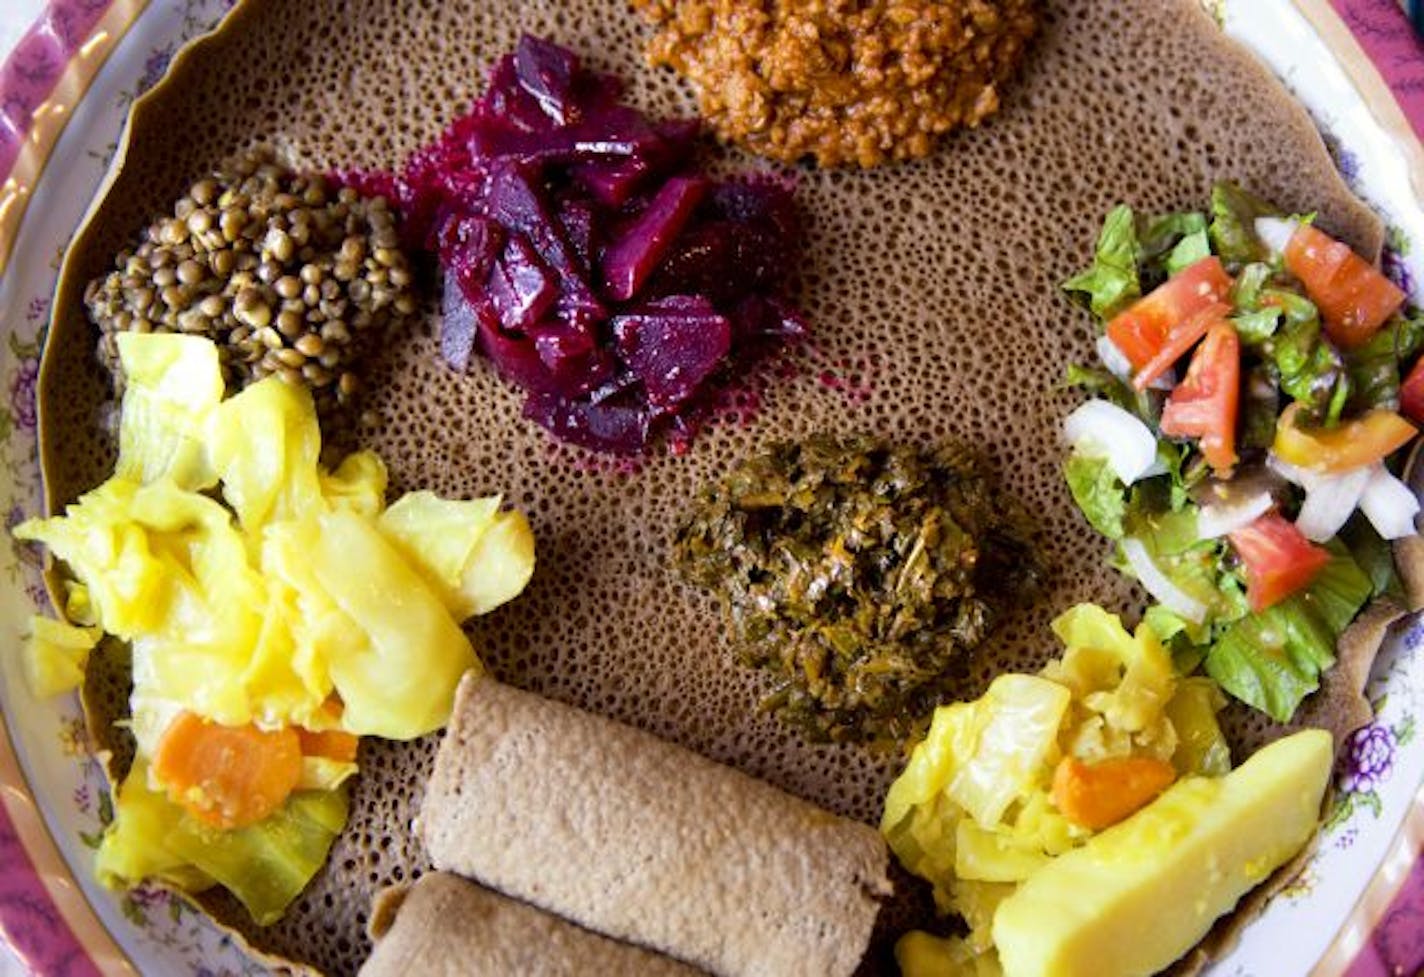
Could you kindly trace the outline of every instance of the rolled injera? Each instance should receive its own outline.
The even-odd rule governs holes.
[[[834,977],[854,972],[865,951],[879,907],[877,896],[889,893],[886,846],[876,830],[820,809],[762,782],[623,724],[471,674],[461,682],[450,727],[439,749],[418,828],[436,868],[459,873],[609,936],[654,948],[722,975]]]
[[[359,972],[362,977],[589,977],[593,975],[637,975],[641,977],[696,977],[699,971],[664,955],[600,936],[536,908],[501,895],[453,875],[436,872],[421,877],[414,885],[388,888],[375,896],[369,929],[375,948]]]

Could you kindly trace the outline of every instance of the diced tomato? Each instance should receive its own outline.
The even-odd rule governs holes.
[[[1184,269],[1109,321],[1106,328],[1109,337],[1136,369],[1140,369],[1158,355],[1172,330],[1206,307],[1223,300],[1229,292],[1232,282],[1218,258],[1210,255]]]
[[[1411,420],[1419,424],[1424,424],[1424,358],[1421,358],[1414,366],[1401,386],[1401,410]]]
[[[1264,610],[1308,585],[1330,560],[1328,551],[1309,542],[1295,525],[1273,511],[1261,517],[1249,525],[1229,534],[1230,542],[1246,569],[1248,602],[1253,611]]]
[[[1206,461],[1219,474],[1227,472],[1236,462],[1235,435],[1240,389],[1240,344],[1235,328],[1226,320],[1218,320],[1209,329],[1204,340],[1193,355],[1185,379],[1172,392],[1164,408],[1160,424],[1162,433],[1172,437],[1196,437]]]
[[[1172,365],[1188,353],[1207,333],[1214,325],[1224,322],[1231,309],[1230,305],[1223,302],[1206,306],[1170,331],[1158,353],[1133,375],[1132,386],[1141,392],[1171,369]]]
[[[1272,450],[1281,460],[1298,467],[1327,472],[1344,472],[1380,461],[1408,443],[1417,433],[1416,428],[1397,413],[1383,409],[1377,409],[1331,428],[1312,429],[1298,426],[1299,404],[1292,404],[1279,418]]]
[[[1303,284],[1308,295],[1321,311],[1327,335],[1341,347],[1352,348],[1365,343],[1404,302],[1406,294],[1379,271],[1345,245],[1312,226],[1301,224],[1293,233],[1284,252],[1286,268]]]

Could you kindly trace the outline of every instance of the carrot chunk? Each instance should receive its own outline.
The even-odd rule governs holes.
[[[313,731],[300,727],[297,731],[303,756],[312,757],[320,757],[341,762],[355,762],[359,740],[356,735],[342,730]]]
[[[1093,830],[1100,830],[1117,823],[1152,801],[1176,780],[1176,772],[1169,763],[1155,758],[1129,756],[1112,758],[1090,764],[1073,757],[1064,757],[1055,770],[1051,792],[1052,801],[1064,816],[1074,823]]]
[[[175,718],[161,737],[150,769],[172,799],[199,820],[217,828],[234,829],[261,821],[282,805],[297,785],[302,772],[302,749],[298,732],[289,728],[266,732],[251,724],[240,726],[222,726],[185,710]]]

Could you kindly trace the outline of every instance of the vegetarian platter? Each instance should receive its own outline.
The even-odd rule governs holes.
[[[12,62],[2,84],[30,109],[0,206],[8,564],[4,617],[0,930],[37,973],[529,973],[1069,975],[1381,973],[1424,964],[1414,894],[1424,560],[1416,457],[1424,418],[1424,149],[1375,64],[1424,69],[1393,10],[1320,4],[968,0],[453,3],[120,2],[53,6],[27,50],[68,65]]]

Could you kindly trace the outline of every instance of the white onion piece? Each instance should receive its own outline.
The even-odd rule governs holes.
[[[1416,532],[1415,518],[1420,510],[1419,500],[1410,488],[1381,465],[1372,466],[1368,483],[1360,501],[1360,507],[1375,529],[1384,539],[1391,540],[1413,536]]]
[[[1324,473],[1319,471],[1298,466],[1284,461],[1271,452],[1267,459],[1267,467],[1272,471],[1290,483],[1307,491],[1322,478],[1329,477]]]
[[[1298,226],[1297,222],[1293,220],[1269,217],[1260,217],[1255,220],[1254,227],[1256,234],[1267,247],[1275,254],[1283,253]]]
[[[1097,338],[1096,345],[1098,354],[1106,369],[1118,378],[1124,381],[1130,380],[1133,369],[1131,362],[1116,344],[1108,336],[1104,335]],[[1147,385],[1150,390],[1171,391],[1177,385],[1177,377],[1174,369],[1169,368]]]
[[[1147,476],[1157,461],[1157,443],[1152,431],[1138,418],[1126,410],[1104,400],[1091,400],[1076,408],[1064,421],[1064,436],[1073,449],[1087,456],[1104,458],[1124,485],[1130,485]]]
[[[1157,566],[1141,541],[1131,537],[1127,537],[1120,541],[1124,554],[1138,579],[1153,598],[1165,607],[1192,623],[1199,624],[1205,620],[1207,610],[1205,605],[1191,597],[1175,585]]]
[[[1337,534],[1359,505],[1372,475],[1370,467],[1364,466],[1337,474],[1311,473],[1310,484],[1306,485],[1306,497],[1296,520],[1296,526],[1306,538],[1314,542],[1326,542]]]
[[[1130,361],[1117,345],[1106,334],[1098,337],[1096,344],[1098,354],[1106,369],[1119,379],[1128,380],[1132,371],[1132,365]]]
[[[1262,491],[1247,498],[1229,503],[1216,503],[1204,505],[1199,509],[1197,521],[1198,533],[1201,540],[1219,538],[1246,526],[1271,510],[1275,503],[1269,492]]]

